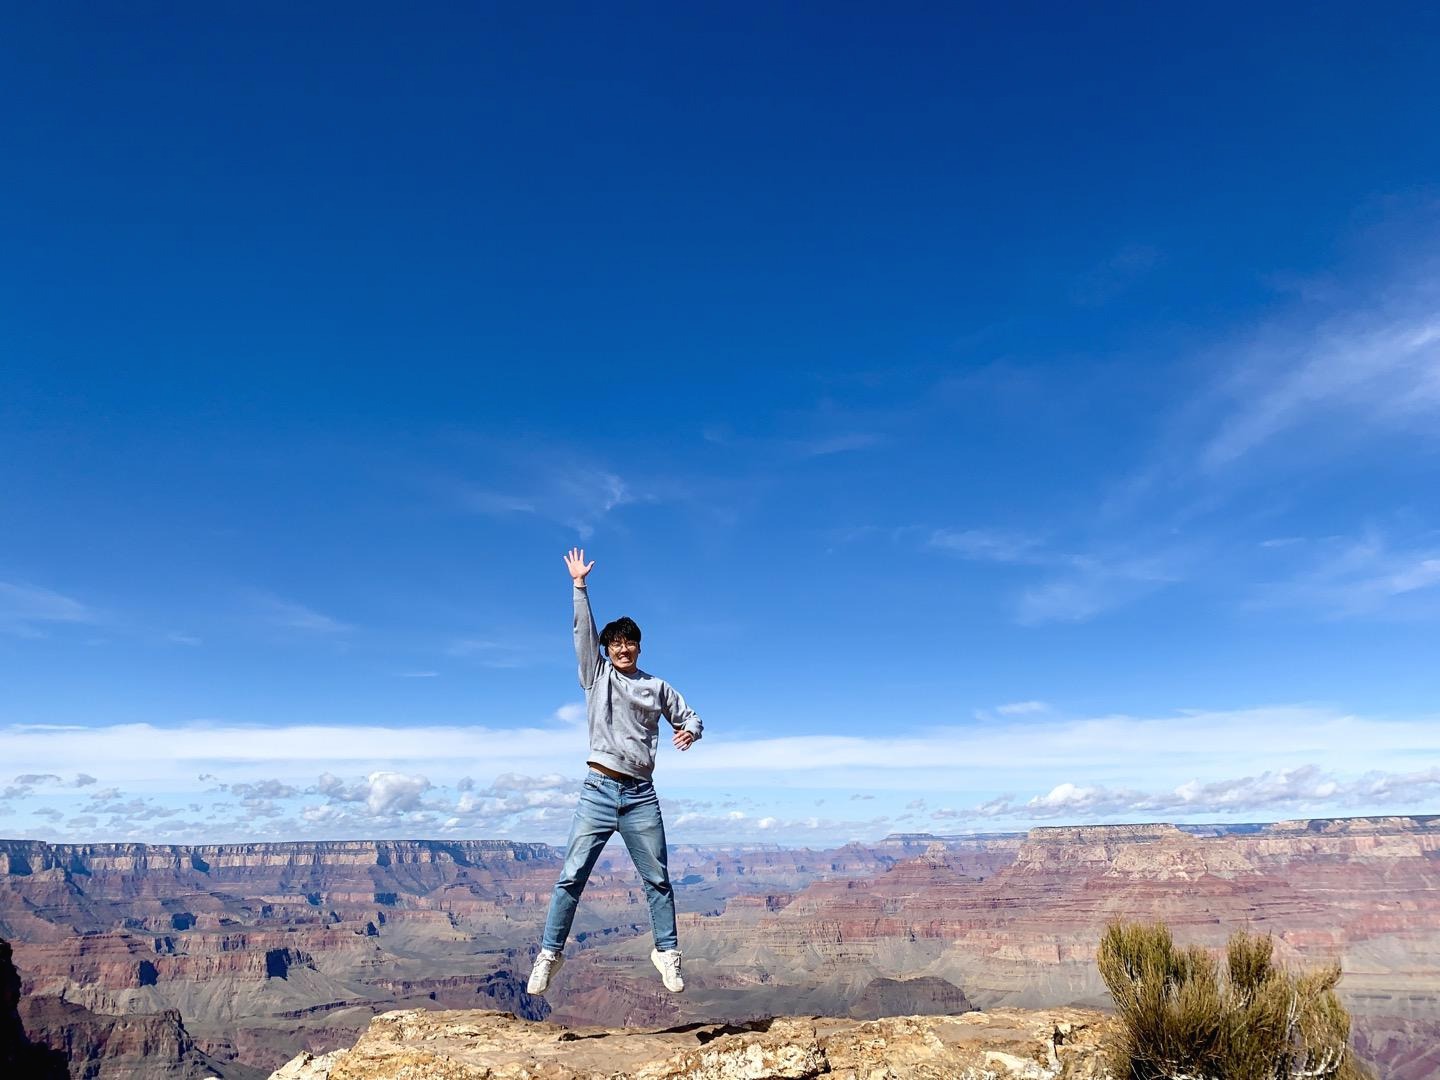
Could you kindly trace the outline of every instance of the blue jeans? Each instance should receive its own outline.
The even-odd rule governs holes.
[[[542,948],[557,953],[562,952],[582,892],[605,844],[618,829],[639,874],[648,901],[656,949],[663,951],[678,948],[674,897],[668,873],[666,841],[658,798],[650,781],[632,778],[619,781],[593,770],[586,776],[572,826],[562,873],[555,885],[542,940]]]

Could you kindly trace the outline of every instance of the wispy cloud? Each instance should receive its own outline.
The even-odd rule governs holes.
[[[1335,618],[1367,616],[1427,616],[1440,614],[1440,539],[1433,538],[1396,548],[1377,528],[1356,537],[1327,538],[1305,546],[1311,551],[1310,560],[1288,579],[1262,583],[1254,590],[1253,607],[1295,607]]]
[[[926,542],[929,548],[972,560],[1005,563],[1049,563],[1057,561],[1062,557],[1046,553],[1041,538],[1024,534],[1004,532],[987,529],[972,528],[968,529],[937,529],[931,532]]]
[[[1089,550],[1067,550],[1035,534],[984,528],[918,530],[908,527],[888,531],[894,539],[920,534],[922,547],[971,561],[1018,567],[1032,576],[1032,582],[1021,589],[1014,599],[1014,620],[1021,625],[1031,626],[1054,622],[1084,622],[1186,578],[1186,568],[1196,557],[1193,545],[1183,548],[1173,542],[1152,544],[1148,549],[1136,545],[1143,537],[1128,535],[1123,544],[1092,542]],[[867,534],[852,529],[848,539],[858,539]]]
[[[51,590],[28,584],[0,581],[0,631],[24,637],[42,636],[48,627],[57,624],[94,624],[101,621],[98,612],[78,600]]]
[[[502,516],[512,514],[532,514],[536,512],[536,505],[532,500],[522,496],[508,495],[473,487],[466,487],[459,492],[458,498],[462,507],[473,512],[494,516]]]
[[[340,635],[352,631],[354,627],[332,616],[322,613],[304,605],[263,591],[253,593],[254,602],[264,620],[273,626],[321,635]]]
[[[883,441],[880,435],[868,432],[849,432],[793,442],[792,444],[798,454],[803,457],[820,457],[873,447]]]
[[[1369,287],[1334,288],[1299,300],[1190,358],[1169,415],[1159,417],[1155,438],[1097,498],[1098,514],[1050,521],[1045,539],[983,528],[936,530],[924,546],[971,560],[1011,565],[1030,579],[1019,594],[1015,617],[1023,626],[1097,619],[1182,581],[1206,581],[1216,603],[1307,607],[1336,616],[1389,612],[1418,616],[1440,614],[1430,600],[1439,570],[1440,544],[1425,539],[1389,544],[1372,536],[1312,558],[1315,549],[1278,524],[1288,512],[1305,513],[1307,489],[1296,481],[1380,435],[1435,447],[1440,423],[1440,264],[1421,259]],[[1257,551],[1281,553],[1290,561],[1289,576],[1278,580],[1253,558]]]
[[[444,485],[461,510],[493,517],[503,517],[519,514],[534,515],[575,530],[580,539],[591,538],[597,526],[616,510],[627,505],[650,501],[652,497],[636,490],[633,485],[617,473],[583,460],[555,460],[547,455],[516,463],[516,484],[525,485],[521,491],[506,491],[468,482]]]
[[[1346,425],[1407,424],[1440,411],[1440,306],[1435,285],[1427,281],[1404,300],[1378,312],[1346,313],[1309,325],[1266,328],[1242,354],[1222,391],[1234,404],[1200,452],[1200,465],[1211,470],[1227,466],[1275,438],[1327,415]]]
[[[1182,579],[1178,562],[1172,553],[1157,553],[1151,555],[1110,560],[1088,556],[1073,557],[1063,571],[1049,580],[1026,588],[1019,598],[1016,618],[1023,626],[1053,622],[1081,622],[1131,602]]]
[[[460,638],[449,643],[445,649],[445,654],[451,657],[469,660],[488,668],[507,669],[523,667],[535,662],[535,652],[526,646],[510,641],[499,642],[482,638]]]
[[[1002,716],[1011,716],[1032,715],[1049,711],[1050,706],[1042,701],[1029,700],[1004,704],[995,707],[995,712]]]

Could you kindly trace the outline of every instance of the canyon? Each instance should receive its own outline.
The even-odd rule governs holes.
[[[1296,966],[1339,958],[1359,1052],[1397,1080],[1440,1076],[1440,817],[1398,816],[1231,827],[1154,825],[1037,828],[1025,834],[955,837],[903,835],[826,850],[747,846],[675,846],[670,855],[686,961],[687,993],[668,995],[653,974],[645,899],[622,847],[606,851],[581,906],[563,974],[545,998],[530,996],[523,986],[561,854],[554,847],[507,841],[361,841],[199,846],[0,841],[0,937],[11,942],[22,989],[17,1013],[30,1044],[66,1052],[72,1077],[203,1076],[260,1080],[303,1051],[319,1054],[355,1044],[377,1015],[395,1010],[482,1010],[567,1028],[654,1029],[699,1024],[755,1024],[776,1016],[826,1016],[860,1024],[894,1016],[1109,1005],[1093,961],[1101,930],[1113,918],[1166,920],[1180,941],[1219,947],[1239,927],[1273,934],[1280,957]],[[134,1072],[137,1051],[165,1066]]]

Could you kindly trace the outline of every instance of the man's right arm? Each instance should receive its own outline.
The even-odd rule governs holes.
[[[589,603],[586,578],[595,563],[585,563],[583,550],[573,549],[565,557],[566,564],[572,578],[573,586],[574,615],[573,630],[580,686],[588,691],[598,675],[602,664],[601,652],[598,635]]]
[[[588,590],[583,584],[576,584],[574,588],[574,637],[580,685],[588,691],[595,681],[601,666],[601,653],[598,636],[588,598]]]

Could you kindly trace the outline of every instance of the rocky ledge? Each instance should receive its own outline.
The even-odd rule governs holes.
[[[490,1011],[396,1011],[377,1016],[353,1048],[316,1057],[305,1052],[272,1074],[270,1080],[601,1080],[805,1080],[822,1077],[861,1080],[1108,1080],[1098,1045],[1110,1019],[1097,1012],[1076,1009],[1002,1010],[954,1015],[905,1016],[871,1021],[786,1017],[735,1024],[694,1024],[658,1030],[568,1029]]]

